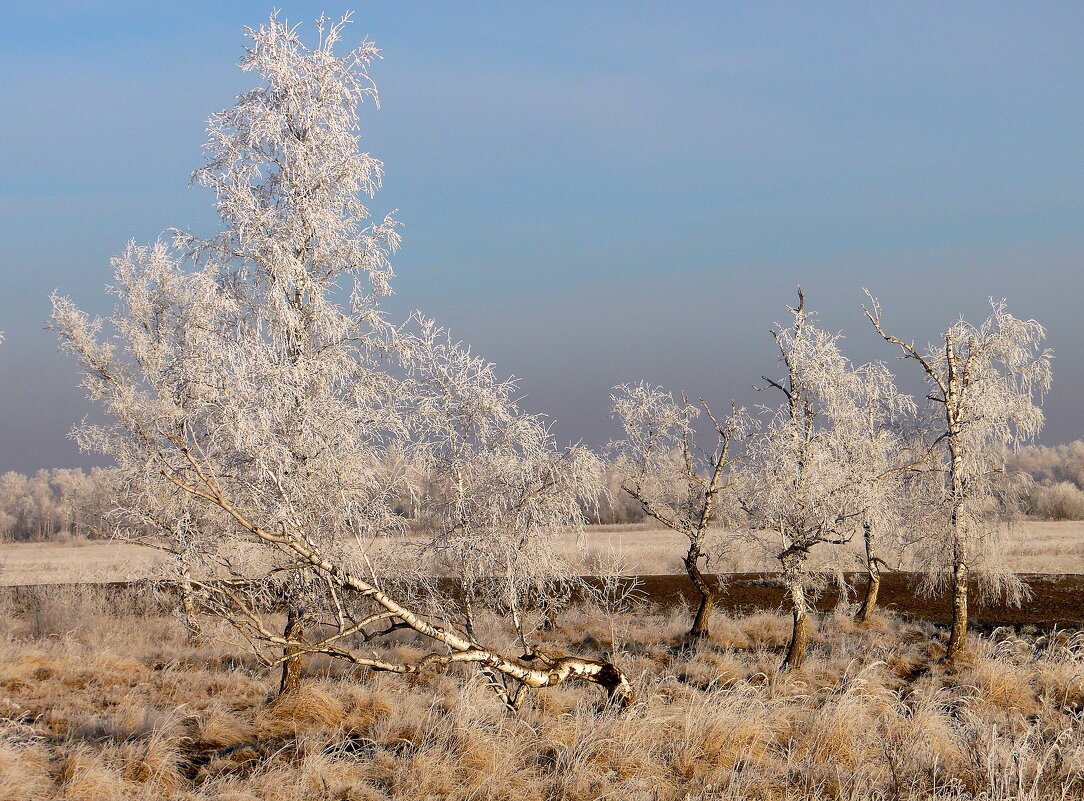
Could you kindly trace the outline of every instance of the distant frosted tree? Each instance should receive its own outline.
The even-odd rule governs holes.
[[[1035,481],[1046,484],[1051,483],[1069,482],[1078,488],[1084,489],[1084,439],[1055,446],[1032,445],[1023,447],[1011,456],[1010,465],[1014,469],[1027,472]]]
[[[730,482],[732,465],[735,459],[731,446],[747,437],[752,420],[743,410],[735,410],[726,418],[719,420],[702,399],[701,406],[714,427],[714,442],[710,451],[699,448],[692,422],[699,412],[683,392],[680,402],[663,389],[642,384],[617,386],[612,397],[612,414],[622,425],[624,437],[610,446],[618,456],[614,467],[622,473],[622,489],[639,502],[646,514],[687,539],[689,545],[682,563],[700,598],[688,636],[693,639],[708,636],[716,589],[705,574],[711,553],[723,546],[714,535],[711,523],[733,517],[734,495]]]
[[[108,334],[64,297],[54,297],[53,323],[66,347],[79,357],[88,394],[103,405],[112,422],[76,429],[82,447],[114,457],[125,480],[119,495],[123,515],[158,526],[165,547],[184,559],[185,580],[201,594],[200,603],[241,631],[268,665],[283,664],[283,691],[297,685],[302,654],[323,653],[371,668],[403,673],[460,663],[484,670],[511,704],[523,688],[553,685],[570,678],[594,682],[622,702],[632,694],[627,678],[610,663],[533,653],[524,661],[480,644],[445,587],[432,587],[428,598],[417,588],[426,566],[399,547],[376,549],[373,541],[407,530],[399,502],[413,491],[402,464],[428,458],[454,491],[418,498],[419,514],[439,520],[429,553],[443,553],[463,576],[497,575],[508,608],[517,609],[559,562],[551,548],[556,529],[580,522],[577,500],[594,469],[582,453],[559,454],[541,421],[518,410],[510,384],[496,380],[492,368],[422,319],[400,329],[386,323],[377,302],[390,291],[390,257],[400,240],[392,217],[373,222],[359,195],[374,193],[381,181],[381,162],[358,150],[357,104],[377,97],[366,68],[378,52],[368,41],[342,58],[333,53],[345,23],[319,22],[319,45],[309,50],[292,29],[274,17],[250,36],[241,69],[257,73],[263,82],[210,120],[207,162],[195,179],[214,190],[225,230],[208,240],[176,232],[172,242],[130,247],[114,261],[116,305]],[[396,660],[394,640],[403,630],[429,637],[436,649],[415,660]],[[264,610],[284,598],[289,606],[285,629],[275,628]]]
[[[881,307],[872,295],[866,313],[875,329],[888,342],[900,348],[904,357],[920,364],[930,388],[929,401],[938,408],[939,421],[933,440],[939,448],[939,470],[926,489],[938,507],[940,524],[922,540],[924,558],[932,587],[951,582],[953,613],[947,657],[954,657],[967,645],[968,591],[974,577],[981,594],[1004,596],[1018,604],[1027,589],[1001,558],[1002,532],[999,524],[1007,510],[1005,500],[1011,495],[1004,466],[1005,448],[1035,438],[1042,426],[1043,416],[1037,400],[1051,386],[1052,351],[1042,348],[1046,330],[1035,320],[1019,320],[1007,312],[1005,300],[991,302],[992,314],[978,326],[961,319],[949,327],[938,344],[920,352],[915,345],[887,334],[881,324]]]
[[[1024,446],[1010,456],[1006,467],[1012,472],[1028,474],[1032,482],[1026,487],[1025,510],[1027,514],[1047,519],[1070,520],[1084,520],[1084,439],[1055,446]]]

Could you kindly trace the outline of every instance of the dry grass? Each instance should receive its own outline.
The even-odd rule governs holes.
[[[784,617],[764,613],[744,618],[717,618],[713,637],[690,652],[675,647],[688,621],[680,611],[664,614],[648,608],[611,620],[597,611],[568,611],[548,638],[580,653],[610,653],[612,632],[621,631],[618,660],[639,686],[638,703],[624,715],[601,711],[593,690],[566,686],[534,694],[520,713],[508,713],[480,680],[466,673],[432,674],[412,679],[356,671],[327,661],[311,659],[302,693],[273,701],[274,678],[226,641],[189,645],[179,624],[167,617],[114,613],[89,589],[65,597],[70,613],[51,623],[44,611],[35,622],[5,609],[0,632],[6,642],[0,668],[0,798],[25,799],[518,799],[851,799],[1063,799],[1084,797],[1084,636],[1063,632],[1032,639],[998,631],[951,669],[928,658],[942,648],[936,629],[886,618],[864,627],[834,614],[819,621],[811,656],[802,670],[784,675],[774,671],[788,632]]]
[[[83,540],[73,539],[67,542],[0,543],[0,585],[11,586],[46,583],[94,583],[137,580],[149,576],[156,565],[162,563],[162,556],[151,549],[110,540]]]

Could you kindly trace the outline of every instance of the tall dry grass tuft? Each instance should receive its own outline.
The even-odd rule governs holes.
[[[121,774],[111,766],[97,753],[88,746],[80,746],[68,754],[62,759],[58,777],[58,782],[63,798],[67,801],[110,801],[122,799],[128,794],[127,782]]]
[[[0,798],[11,799],[35,799],[48,797],[52,791],[50,756],[47,745],[43,738],[35,736],[27,726],[9,721],[0,726]]]
[[[183,750],[184,743],[182,739],[162,730],[156,730],[143,740],[127,744],[120,750],[119,755],[123,765],[123,776],[129,781],[144,785],[164,794],[176,793],[185,783],[183,772],[185,761]]]
[[[227,710],[213,708],[205,713],[193,719],[194,729],[192,736],[193,741],[204,749],[219,749],[236,746],[254,740],[255,730],[251,723],[242,720]]]
[[[256,714],[253,724],[257,736],[272,739],[293,736],[313,730],[336,729],[342,724],[346,716],[346,711],[342,702],[319,686],[311,683],[302,686],[297,690],[278,697]]]

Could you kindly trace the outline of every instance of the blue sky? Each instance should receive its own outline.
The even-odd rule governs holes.
[[[522,382],[527,407],[553,415],[558,438],[600,444],[614,433],[607,416],[610,386],[643,378],[724,403],[761,401],[750,386],[775,368],[769,327],[782,318],[799,282],[827,327],[846,331],[848,354],[857,361],[895,355],[869,331],[861,315],[862,286],[880,295],[888,327],[906,338],[929,342],[957,316],[983,317],[988,296],[1006,297],[1013,313],[1043,321],[1055,352],[1055,388],[1046,401],[1048,444],[1084,437],[1084,360],[1080,306],[1084,298],[1084,7],[1078,3],[518,3],[359,3],[347,39],[373,38],[385,55],[373,68],[383,108],[363,110],[363,146],[386,163],[385,188],[370,205],[377,214],[395,208],[404,224],[391,316],[422,308]],[[87,410],[73,365],[43,328],[49,291],[57,287],[91,310],[107,311],[108,260],[131,238],[147,242],[170,225],[210,234],[217,226],[209,193],[188,187],[188,175],[200,162],[204,120],[252,81],[234,67],[243,47],[242,27],[263,22],[271,7],[251,2],[42,3],[8,9],[0,36],[0,102],[7,113],[0,129],[0,331],[0,470],[89,464],[64,434]],[[348,9],[306,2],[282,4],[282,15],[303,23]],[[911,364],[899,364],[905,387],[918,390]]]

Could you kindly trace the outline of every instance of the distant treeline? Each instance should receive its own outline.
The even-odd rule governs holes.
[[[1007,463],[1008,469],[1029,473],[1034,482],[1029,491],[1025,508],[1026,513],[1033,518],[1055,520],[1084,520],[1084,439],[1067,444],[1049,447],[1031,446],[1023,448],[1011,455]]]
[[[40,470],[31,477],[12,471],[0,475],[0,541],[53,541],[71,538],[91,538],[109,536],[113,525],[110,521],[116,482],[114,470],[95,468],[88,472],[78,469]]]
[[[116,479],[113,470],[95,468],[88,472],[78,469],[40,470],[33,477],[10,471],[0,476],[0,541],[55,541],[70,538],[93,538],[109,536],[113,528],[110,513],[116,490]],[[1049,520],[1084,520],[1084,439],[1063,445],[1025,447],[1010,455],[1006,465],[1009,470],[1027,473],[1033,482],[1026,492],[1024,511],[1030,518]],[[606,492],[583,508],[589,523],[627,524],[643,522],[643,507],[622,490],[616,472],[609,472]]]
[[[1055,446],[1028,446],[1010,454],[1006,462],[1006,470],[1027,473],[1032,480],[1023,497],[1023,511],[1029,518],[1044,520],[1084,520],[1084,439],[1067,444]],[[609,473],[608,491],[584,512],[591,523],[614,524],[643,522],[644,516],[643,507],[622,490],[616,473]]]

